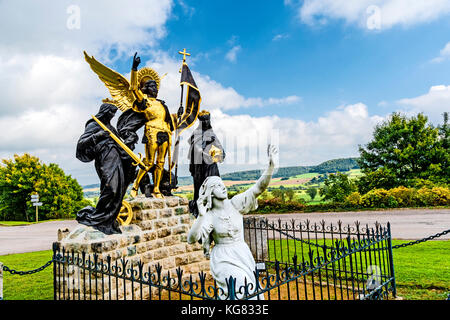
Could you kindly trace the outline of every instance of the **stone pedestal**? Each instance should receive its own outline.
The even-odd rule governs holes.
[[[82,225],[73,230],[58,232],[59,241],[55,245],[61,249],[64,248],[65,252],[74,252],[75,256],[84,252],[90,255],[96,254],[99,260],[107,261],[109,255],[111,265],[123,260],[128,261],[128,266],[133,265],[143,264],[143,270],[154,270],[155,266],[159,263],[164,273],[176,274],[175,270],[179,267],[183,269],[183,275],[196,277],[197,273],[201,271],[209,272],[209,261],[204,257],[201,245],[197,244],[192,245],[187,243],[187,234],[194,220],[189,212],[187,199],[176,197],[167,197],[163,199],[149,198],[139,196],[134,199],[128,201],[132,207],[134,216],[130,225],[121,227],[122,234],[106,235],[90,227]],[[70,271],[68,274],[63,276],[64,281],[70,282]],[[57,275],[57,279],[61,279],[61,275]]]

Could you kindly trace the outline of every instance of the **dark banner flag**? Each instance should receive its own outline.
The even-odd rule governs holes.
[[[183,100],[183,86],[185,85],[187,89],[186,92],[186,99],[183,113],[180,119],[179,119],[175,136],[175,143],[174,147],[173,158],[171,168],[175,167],[175,178],[177,175],[177,168],[179,147],[180,137],[181,132],[193,125],[197,118],[199,113],[200,107],[201,98],[199,90],[192,75],[190,69],[183,58],[183,62],[181,72],[181,78],[180,83],[182,96],[181,99],[181,103]],[[180,54],[184,54],[181,51]]]
[[[183,63],[181,75],[180,85],[186,85],[187,89],[186,98],[185,110],[180,123],[178,126],[178,135],[184,130],[188,128],[196,121],[199,111],[201,99],[200,93],[195,81],[187,64]]]

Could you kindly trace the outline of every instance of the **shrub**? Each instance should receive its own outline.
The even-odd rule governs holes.
[[[359,194],[360,193],[356,191],[354,192],[353,192],[345,198],[345,203],[349,205],[354,206],[356,207],[361,205],[361,195]]]
[[[450,189],[443,187],[435,187],[431,188],[422,188],[417,191],[417,201],[419,205],[430,206],[445,206],[450,205]]]
[[[384,189],[373,189],[361,197],[361,203],[363,207],[374,208],[378,207],[383,208],[398,207],[398,201],[391,195],[390,195],[388,191]]]
[[[446,187],[423,187],[419,189],[400,186],[389,190],[381,189],[374,189],[363,195],[358,203],[363,207],[368,208],[374,208],[378,207],[383,208],[406,207],[425,206],[446,206],[450,205],[450,189]],[[351,194],[353,195],[347,197],[346,200],[347,204],[357,205],[358,202],[356,193]]]
[[[306,206],[302,203],[298,201],[283,201],[278,198],[273,198],[268,200],[258,199],[258,207],[257,212],[263,213],[280,212],[287,212],[304,211]]]
[[[413,188],[407,188],[403,186],[401,186],[389,190],[387,196],[389,196],[393,197],[400,207],[405,207],[416,206],[417,204],[417,190]]]

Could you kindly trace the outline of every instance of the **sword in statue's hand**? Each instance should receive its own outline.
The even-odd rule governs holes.
[[[108,132],[112,139],[117,142],[118,145],[136,162],[132,164],[136,166],[138,166],[137,165],[147,172],[151,169],[146,165],[144,163],[141,158],[133,152],[130,148],[105,125],[97,118],[94,116],[91,117],[99,124],[101,128]]]

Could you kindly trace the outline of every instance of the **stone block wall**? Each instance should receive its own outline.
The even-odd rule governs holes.
[[[204,257],[201,245],[197,244],[192,245],[187,243],[187,234],[194,220],[189,212],[187,199],[176,197],[167,197],[163,199],[149,198],[139,196],[129,202],[132,207],[134,217],[130,225],[121,227],[123,234],[113,235],[106,235],[92,228],[80,224],[77,228],[66,233],[58,232],[60,240],[54,244],[60,249],[76,257],[83,252],[91,256],[95,255],[105,263],[110,256],[110,266],[122,266],[122,259],[127,262],[128,267],[132,265],[137,269],[139,263],[143,264],[143,271],[150,270],[154,271],[157,264],[161,265],[164,276],[168,272],[176,278],[176,268],[181,267],[185,278],[191,275],[196,279],[198,272],[203,271],[209,275],[209,261]],[[111,282],[111,288],[108,282],[102,284],[102,293],[88,285],[89,279],[80,276],[82,269],[75,266],[62,271],[57,270],[56,284],[59,289],[66,288],[69,296],[71,289],[75,294],[81,290],[85,295],[87,289],[89,295],[97,295],[116,290],[116,298],[123,299],[126,293],[131,297],[131,291],[137,291],[130,288],[130,284],[120,285],[115,285],[115,281]],[[91,280],[99,275],[90,274]],[[56,297],[61,299],[61,294]]]

